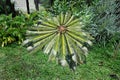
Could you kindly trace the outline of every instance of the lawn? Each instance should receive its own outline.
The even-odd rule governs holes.
[[[47,59],[49,57],[42,52],[40,52],[40,51],[33,54],[28,53],[26,49],[25,48],[15,44],[13,44],[3,48],[0,48],[0,80],[119,80],[120,78],[120,54],[118,55],[116,59],[111,56],[112,54],[112,49],[106,48],[100,48],[96,46],[90,50],[90,53],[87,58],[87,63],[82,65],[78,66],[75,72],[71,71],[68,67],[64,67],[64,68],[58,65],[54,62],[48,62]]]

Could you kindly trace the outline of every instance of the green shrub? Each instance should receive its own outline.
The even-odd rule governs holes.
[[[119,31],[120,33],[120,29],[118,23],[120,21],[116,21],[119,19],[119,15],[116,15],[115,12],[116,12],[118,7],[119,7],[117,3],[116,4],[115,0],[110,0],[112,1],[106,0],[102,0],[98,1],[97,4],[96,2],[94,7],[93,5],[92,11],[94,12],[94,16],[92,20],[93,21],[93,25],[92,23],[88,28],[88,29],[92,34],[95,38],[96,42],[97,43],[101,45],[106,46],[108,42],[109,44],[111,39],[112,40],[113,40],[116,34],[120,34]],[[119,37],[118,38],[119,40]]]
[[[90,17],[91,19],[87,22],[91,22],[89,23],[87,23],[85,29],[90,32],[95,39],[93,40],[95,40],[94,43],[98,45],[100,46],[98,47],[102,47],[105,48],[109,46],[110,48],[112,45],[112,49],[115,51],[111,53],[110,51],[110,53],[116,57],[119,52],[117,51],[119,51],[120,41],[120,28],[119,26],[120,22],[118,21],[119,19],[119,12],[118,8],[119,10],[119,5],[120,3],[119,3],[114,0],[100,0],[96,2],[95,1],[94,5],[90,6],[89,9],[85,9],[89,11],[89,14],[91,14]],[[108,52],[107,54],[109,54]]]
[[[1,15],[0,18],[0,29],[1,27],[0,32],[0,38],[1,36],[0,43],[2,47],[3,47],[9,43],[11,43],[15,41],[18,41],[20,43],[23,39],[22,33],[25,31],[21,30],[21,28],[23,28],[24,23],[23,25],[24,21],[23,23],[24,19],[25,18],[22,18],[18,16],[17,16],[14,18],[12,18],[12,15],[7,16],[5,15]]]
[[[37,14],[38,13],[31,13],[30,15],[28,14],[21,14],[17,16],[13,17],[12,18],[12,14],[8,15],[9,16],[4,15],[0,15],[0,45],[3,47],[8,44],[10,43],[17,42],[20,44],[21,44],[21,43],[25,37],[26,29],[30,27],[28,26],[32,26],[35,22],[36,24]]]

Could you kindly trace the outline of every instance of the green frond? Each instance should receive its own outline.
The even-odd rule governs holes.
[[[68,35],[77,40],[81,42],[85,42],[86,40],[83,38],[82,38],[74,33],[68,32],[67,33]]]
[[[47,45],[46,45],[44,49],[44,53],[47,53],[48,54],[52,48],[54,44],[57,37],[58,36],[54,36],[53,39],[51,39]]]
[[[80,22],[79,21],[81,20],[77,19],[74,19],[76,20],[73,20],[69,23],[68,23],[67,27],[71,27],[71,26],[76,24],[77,25],[78,23],[78,26]]]
[[[64,14],[62,12],[59,17],[60,17],[60,24],[63,25],[64,19]]]
[[[66,34],[65,35],[66,41],[67,47],[66,45],[68,53],[69,54],[73,54],[74,52],[72,48],[71,41],[70,43],[71,38],[70,40]]]
[[[61,42],[62,40],[61,47],[62,48],[61,51],[63,55],[64,58],[66,54],[66,43],[64,34],[61,34],[61,40],[62,38]]]
[[[60,25],[59,21],[57,17],[53,17],[53,22],[57,24],[57,26],[61,26]]]
[[[45,25],[38,25],[37,27],[33,27],[28,30],[33,31],[47,31],[56,30],[54,28],[43,26]]]
[[[51,33],[50,35],[48,32],[48,34],[36,36],[32,37],[31,41],[32,40],[34,42],[39,41],[45,38],[49,38],[51,36],[55,34],[56,33]]]
[[[44,26],[49,27],[55,28],[56,26],[53,24],[52,24],[46,20],[46,21],[41,20],[42,25],[46,25]]]
[[[48,19],[47,18],[47,22],[51,24],[52,26],[53,24],[55,28],[56,27],[59,25],[56,23],[55,23],[53,18],[51,19],[52,18]]]
[[[66,13],[64,17],[64,21],[63,24],[66,24],[69,20],[71,18],[71,14],[70,13]]]
[[[30,34],[32,34],[39,35],[51,33],[58,31],[56,30],[52,30],[48,31],[28,31],[25,33],[29,35]]]
[[[56,54],[59,50],[60,44],[59,45],[60,39],[60,34],[61,33],[57,34],[56,41],[54,45],[54,48],[53,48],[56,52]]]
[[[71,45],[73,41],[74,42],[78,45],[80,46],[78,47],[82,47],[83,45],[83,44],[74,38],[68,35],[67,36],[68,38],[71,42],[70,41]]]
[[[65,26],[69,26],[67,25],[71,23],[70,22],[74,19],[74,16],[72,15],[69,20],[65,23]]]
[[[48,37],[50,38],[45,38],[33,44],[34,48],[35,47],[30,53],[34,53],[38,51],[43,49],[45,45],[47,45],[51,39],[54,39],[52,38],[56,35],[52,35],[50,36]]]

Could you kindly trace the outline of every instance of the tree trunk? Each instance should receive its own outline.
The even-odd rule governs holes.
[[[35,7],[38,12],[39,9],[39,0],[34,0]]]
[[[30,13],[29,2],[29,0],[26,0],[27,12],[29,15]]]
[[[93,0],[86,0],[86,3],[89,7],[91,5],[92,1]]]
[[[54,1],[55,0],[50,0],[49,2],[51,6],[53,5]]]

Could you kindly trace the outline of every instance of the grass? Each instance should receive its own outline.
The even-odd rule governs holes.
[[[29,54],[26,50],[26,49],[17,45],[13,44],[12,45],[2,48],[0,48],[0,80],[119,80],[120,78],[120,54],[115,58],[112,57],[113,53],[112,54],[113,50],[110,48],[100,48],[97,46],[93,47],[93,49],[91,49],[90,53],[87,58],[87,63],[82,65],[78,66],[76,71],[74,72],[71,71],[68,67],[64,67],[64,68],[58,65],[54,62],[47,62],[47,60],[48,56],[41,52],[37,52],[33,54]]]

